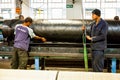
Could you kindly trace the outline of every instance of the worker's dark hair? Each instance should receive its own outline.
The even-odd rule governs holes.
[[[24,19],[24,16],[23,15],[19,15],[19,19],[21,19],[23,17]]]
[[[31,17],[27,17],[24,21],[24,22],[28,22],[32,23],[33,21]]]
[[[94,14],[98,16],[101,16],[101,11],[99,9],[95,9],[91,12]]]
[[[115,16],[114,19],[114,20],[118,21],[119,20],[119,16]]]

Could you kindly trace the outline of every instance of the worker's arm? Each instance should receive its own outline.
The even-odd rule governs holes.
[[[43,41],[44,42],[46,42],[46,39],[43,37],[36,36],[32,37],[35,39],[39,39]]]
[[[46,39],[43,37],[42,37],[35,35],[35,34],[31,28],[28,28],[29,34],[31,38],[42,40],[44,42],[46,42]]]

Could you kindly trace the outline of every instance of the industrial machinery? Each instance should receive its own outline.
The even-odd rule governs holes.
[[[47,40],[49,42],[61,42],[76,43],[82,43],[82,33],[81,28],[82,24],[82,20],[38,20],[34,21],[34,22],[31,27],[37,35],[42,36],[44,36]],[[109,26],[108,35],[108,45],[116,45],[116,46],[120,44],[120,37],[119,39],[120,35],[119,36],[120,32],[120,21],[108,20],[107,21]],[[12,19],[14,20],[5,20],[3,23],[3,27],[2,29],[4,37],[9,37],[14,36],[13,34],[14,28],[16,24],[22,23],[23,22],[16,19]],[[89,32],[90,28],[90,25],[92,21],[90,20],[85,20],[85,24],[87,28],[87,32]],[[87,43],[90,43],[88,40]]]
[[[33,24],[30,27],[32,28],[36,35],[42,36],[46,38],[47,40],[47,42],[46,43],[42,43],[42,42],[37,40],[31,39],[30,48],[30,52],[45,52],[49,54],[49,52],[54,53],[74,53],[83,53],[82,35],[81,27],[82,25],[82,20],[35,20]],[[108,34],[107,38],[108,48],[106,51],[106,54],[120,54],[119,50],[120,46],[120,21],[108,20],[106,20],[109,26]],[[8,43],[7,46],[1,46],[1,51],[11,51],[12,49],[11,45],[12,46],[14,42],[13,43],[14,37],[14,29],[15,25],[24,22],[16,19],[11,19],[13,20],[4,20],[2,26],[2,32],[4,37],[6,41],[3,41],[3,43],[6,42]],[[90,26],[93,21],[91,20],[83,20],[85,21],[85,25],[87,28],[87,32],[89,35]],[[79,63],[79,62],[81,59],[75,64],[73,61],[73,64],[70,64],[73,68],[76,64],[78,68],[78,66],[80,66],[81,63],[84,64],[83,62]],[[87,40],[87,43],[88,53],[90,53],[90,41]],[[54,65],[54,63],[57,64],[54,59],[52,64],[51,62],[50,64],[49,59],[49,64]],[[61,64],[62,67],[64,62],[66,58],[65,57]],[[108,65],[106,61],[106,66]],[[68,63],[67,61],[65,64]],[[91,67],[90,63],[89,64]],[[117,63],[118,65],[118,62]],[[60,64],[59,65],[60,67]]]

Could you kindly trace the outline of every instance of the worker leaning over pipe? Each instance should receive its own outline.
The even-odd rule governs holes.
[[[92,11],[92,19],[95,21],[91,24],[90,35],[91,36],[87,35],[86,34],[86,38],[91,41],[92,56],[92,63],[93,71],[96,72],[103,72],[104,66],[104,52],[107,47],[107,38],[108,26],[107,22],[103,20],[100,16],[101,16],[101,11],[98,9],[96,9]],[[86,28],[85,26],[82,26],[82,27],[83,32]]]
[[[47,40],[43,37],[40,37],[34,34],[33,30],[30,28],[28,27],[32,24],[33,20],[29,17],[28,17],[24,20],[23,24],[17,24],[15,27],[15,33],[14,31],[15,36],[14,43],[14,51],[11,64],[11,68],[14,69],[26,69],[28,60],[28,56],[27,52],[29,47],[30,39],[31,38],[39,39],[43,41],[44,42]]]

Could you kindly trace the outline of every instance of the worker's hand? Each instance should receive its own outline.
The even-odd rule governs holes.
[[[82,26],[81,29],[83,31],[87,28],[84,26]]]
[[[41,37],[41,40],[44,42],[46,42],[46,39],[43,37]]]
[[[86,37],[88,40],[92,40],[92,38],[90,36],[86,35]]]
[[[0,29],[2,29],[2,26],[0,26]]]

